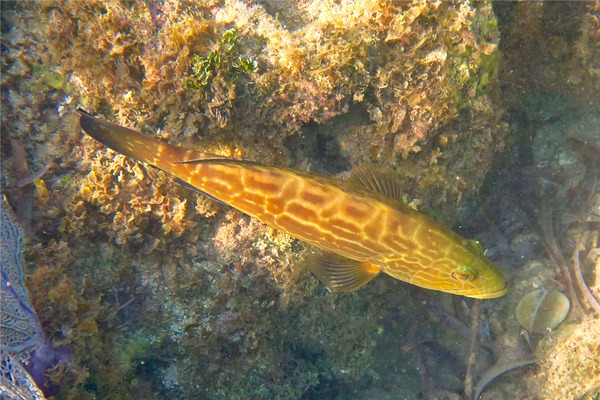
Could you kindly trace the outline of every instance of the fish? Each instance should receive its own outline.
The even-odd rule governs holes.
[[[382,272],[402,281],[424,288],[474,298],[498,298],[508,291],[507,279],[501,268],[485,257],[483,248],[477,241],[464,239],[453,231],[405,204],[402,200],[397,177],[394,172],[375,168],[360,168],[346,180],[295,169],[266,165],[252,161],[229,158],[172,145],[134,130],[95,117],[79,108],[80,126],[85,133],[116,152],[150,165],[173,175],[178,183],[229,206],[297,239],[314,246],[309,261],[312,271],[332,292],[352,292],[358,290]]]

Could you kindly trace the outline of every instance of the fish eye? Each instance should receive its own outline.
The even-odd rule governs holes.
[[[451,273],[451,277],[455,280],[459,281],[466,282],[473,280],[475,278],[475,274],[467,267],[463,267],[458,270],[454,271]]]

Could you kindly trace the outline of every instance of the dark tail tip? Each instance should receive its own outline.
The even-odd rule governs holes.
[[[98,141],[116,151],[128,156],[132,156],[132,150],[128,144],[132,141],[132,138],[138,137],[145,138],[142,134],[131,129],[123,127],[95,117],[79,107],[77,110],[80,115],[80,125],[84,132]]]
[[[102,132],[103,121],[96,118],[81,108],[76,108],[80,115],[80,125],[83,130],[89,135],[100,141],[101,142],[106,133]]]
[[[98,118],[93,116],[89,113],[79,107],[77,110],[80,114],[80,126],[88,135],[117,151],[122,152],[120,148],[124,142],[125,143],[133,137],[145,137],[140,133],[133,130]]]
[[[81,108],[78,107],[77,110],[80,114],[91,116],[92,116],[91,114]]]
[[[117,152],[140,161],[149,162],[148,159],[153,159],[159,151],[159,146],[163,144],[156,139],[146,136],[135,130],[128,128],[94,117],[81,108],[76,109],[80,114],[80,125],[84,132],[99,142]]]
[[[94,127],[100,120],[95,117],[83,109],[78,107],[77,111],[80,115],[80,126],[85,132],[91,136],[97,138],[93,133],[92,135],[92,130]]]

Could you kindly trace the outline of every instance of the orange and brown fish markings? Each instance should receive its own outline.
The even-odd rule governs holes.
[[[371,187],[396,193],[398,186],[393,182],[367,182],[377,178],[377,173],[360,173],[360,180],[367,188],[355,183],[310,173],[226,158],[173,146],[133,130],[100,120],[81,111],[81,127],[86,133],[118,152],[154,166],[174,175],[182,182],[198,191],[233,207],[271,226],[319,248],[337,254],[328,258],[322,254],[313,272],[333,290],[352,291],[364,285],[381,271],[401,280],[426,288],[477,298],[490,298],[502,296],[507,290],[507,283],[502,271],[478,250],[480,246],[475,245],[397,200],[372,191]]]

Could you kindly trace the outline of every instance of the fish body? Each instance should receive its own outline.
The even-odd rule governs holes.
[[[81,112],[81,125],[84,131],[113,150],[171,173],[183,184],[235,208],[271,226],[334,255],[330,256],[319,255],[313,260],[315,273],[331,290],[352,291],[364,285],[381,271],[395,278],[422,287],[470,297],[483,298],[499,297],[507,291],[507,283],[502,270],[484,256],[481,248],[399,201],[353,183],[336,178],[285,168],[263,165],[253,162],[230,159],[173,146],[130,129],[106,122]]]

